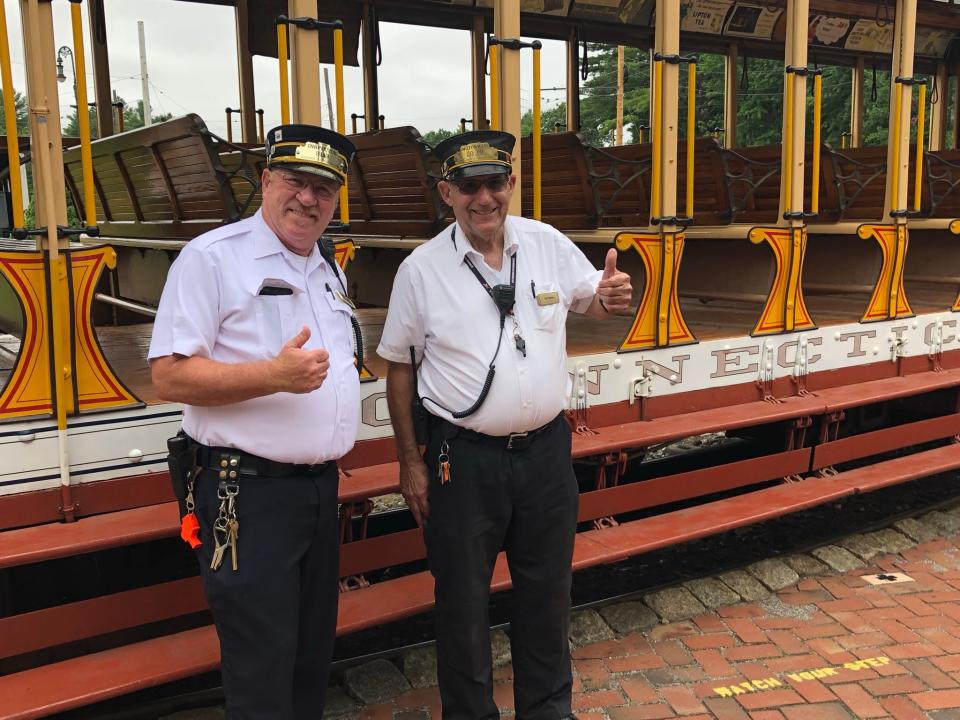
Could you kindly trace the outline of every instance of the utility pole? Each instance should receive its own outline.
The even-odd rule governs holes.
[[[145,44],[144,25],[143,21],[138,21],[139,48],[140,58],[143,110],[144,126],[150,126],[152,123],[149,92],[149,79],[147,69]]]
[[[623,128],[624,106],[624,46],[619,44],[617,56],[617,85],[616,108],[616,126],[615,143],[618,147],[623,144]]]
[[[329,126],[332,130],[337,128],[334,122],[334,114],[331,96],[328,67],[323,68],[324,83],[326,95],[328,114]]]

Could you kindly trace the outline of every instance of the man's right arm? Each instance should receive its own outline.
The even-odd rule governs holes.
[[[160,399],[197,406],[222,406],[280,392],[307,393],[320,387],[325,379],[329,368],[329,356],[325,349],[304,350],[302,346],[310,338],[310,330],[306,326],[286,344],[274,359],[241,363],[223,363],[199,356],[167,355],[151,360],[151,372],[153,384]]]
[[[414,394],[413,365],[389,360],[388,365],[386,390],[388,406],[395,437],[400,468],[400,477],[401,491],[417,523],[422,526],[424,521],[428,518],[429,510],[427,498],[428,474],[426,465],[422,459],[415,435],[412,408]]]

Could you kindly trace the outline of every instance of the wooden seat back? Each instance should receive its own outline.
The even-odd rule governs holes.
[[[600,148],[590,147],[588,151],[592,182],[600,211],[600,225],[606,227],[644,227],[649,224],[650,208],[650,194],[652,163],[652,144],[644,143]]]
[[[722,161],[723,184],[728,190],[730,221],[735,223],[772,224],[778,221],[781,179],[782,147],[779,143],[763,146],[728,148],[717,148]],[[819,220],[836,220],[839,214],[839,198],[833,179],[833,170],[829,159],[830,147],[822,143],[819,191]],[[808,145],[805,152],[804,201],[804,211],[811,211],[813,152],[813,145]]]
[[[924,152],[924,162],[921,205],[921,215],[925,217],[950,218],[960,218],[960,150],[939,150]],[[912,192],[910,196],[912,204]]]
[[[876,146],[838,150],[831,148],[827,155],[832,173],[832,183],[837,195],[837,220],[881,220],[885,203],[887,146]]]
[[[349,136],[357,149],[349,175],[350,229],[360,234],[431,237],[442,227],[450,210],[440,199],[436,186],[439,169],[430,152],[430,148],[414,127],[406,126]]]
[[[649,225],[652,147],[649,143],[598,148],[586,145],[578,133],[556,133],[542,136],[542,220],[562,230],[591,229],[598,227],[645,227]],[[727,202],[714,139],[702,138],[695,143],[695,223],[705,225],[726,224],[721,218]],[[532,216],[532,141],[528,136],[521,144],[524,171],[521,185],[523,215]],[[682,213],[686,171],[686,150],[684,145],[678,152],[678,212]]]
[[[713,137],[696,138],[694,145],[694,226],[708,226],[725,225],[730,222],[730,202],[724,177],[719,143]],[[687,150],[685,142],[679,142],[678,146],[677,161],[677,186],[676,203],[677,215],[685,215],[687,164]]]
[[[232,190],[230,177],[221,163],[219,155],[222,148],[197,115],[190,115],[97,140],[92,143],[93,177],[98,220],[102,235],[151,239],[188,239],[228,221],[240,219],[245,203],[238,203]],[[85,217],[83,177],[79,147],[64,152],[65,179],[80,217]]]
[[[646,143],[590,149],[592,177],[597,190],[601,212],[601,225],[606,227],[633,226],[647,227],[650,219],[650,188],[652,176],[652,144]],[[709,138],[699,138],[694,143],[694,224],[703,225],[727,224],[722,214],[727,203],[721,176],[716,140]],[[677,214],[682,215],[685,211],[687,144],[679,143],[677,159]]]
[[[542,221],[562,230],[592,229],[598,226],[598,209],[586,156],[586,148],[580,135],[573,132],[542,134],[541,141],[541,157]],[[533,166],[532,137],[522,137],[520,151],[523,171],[520,184],[522,216],[533,217]]]
[[[219,150],[218,157],[222,171],[229,180],[229,186],[238,214],[238,218],[245,218],[255,214],[261,204],[260,180],[266,164],[266,157],[261,147],[252,147],[248,150],[237,146],[226,146]]]

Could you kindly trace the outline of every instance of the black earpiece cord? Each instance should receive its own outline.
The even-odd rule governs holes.
[[[414,368],[415,386],[415,392],[418,396],[421,403],[428,401],[435,406],[449,413],[454,419],[460,419],[475,413],[484,403],[491,388],[495,374],[495,362],[502,344],[507,313],[496,300],[493,290],[476,268],[470,259],[465,257],[466,262],[496,305],[500,315],[500,326],[496,350],[488,366],[488,371],[478,398],[470,407],[461,411],[453,411],[435,400],[425,396],[420,397],[416,381],[416,368]],[[511,286],[515,286],[516,272],[516,252],[511,258]],[[451,227],[451,239],[456,248],[456,241],[455,234],[456,226]],[[411,346],[411,357],[413,362],[415,358],[414,350]]]
[[[318,248],[322,257],[326,260],[337,280],[342,290],[344,297],[349,297],[335,258],[335,247],[329,237],[323,235],[318,243]],[[354,313],[350,312],[350,318],[351,324],[354,335],[355,345],[356,364],[358,374],[362,373],[364,360],[363,339],[361,327]]]

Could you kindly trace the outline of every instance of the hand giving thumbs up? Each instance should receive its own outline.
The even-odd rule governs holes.
[[[629,274],[617,270],[617,250],[612,248],[607,253],[602,277],[597,287],[596,293],[602,308],[609,313],[621,313],[628,310],[632,296],[632,288]]]

